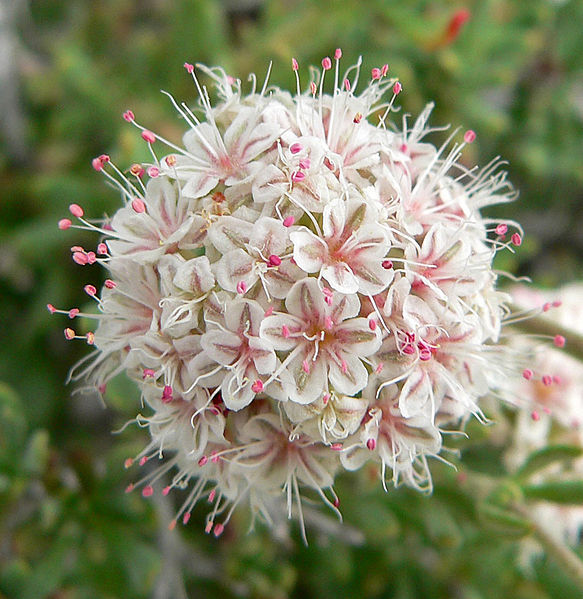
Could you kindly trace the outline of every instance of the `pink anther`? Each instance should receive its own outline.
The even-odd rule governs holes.
[[[187,62],[185,62],[183,66],[189,74],[192,74],[194,71],[194,66],[191,64]]]
[[[95,334],[91,331],[86,334],[86,343],[89,345],[94,345],[95,339]]]
[[[127,458],[124,462],[124,468],[126,469],[130,468],[133,464],[134,462],[133,458]]]
[[[162,491],[162,495],[165,496],[167,496],[170,492],[172,487],[168,485],[169,486],[164,487]]]
[[[87,258],[88,264],[94,264],[97,260],[97,258],[95,252],[91,251],[90,251],[85,254],[87,254]]]
[[[344,80],[344,86],[346,91],[349,92],[350,92],[351,88],[351,86],[350,82],[346,77]]]
[[[311,162],[309,158],[304,158],[299,161],[299,168],[302,169],[306,170],[310,168]]]
[[[65,230],[69,229],[72,225],[71,219],[65,218],[58,221],[58,228],[61,230]]]
[[[343,445],[340,443],[334,443],[330,445],[330,448],[335,451],[340,451],[343,449]]]
[[[317,91],[317,87],[315,82],[313,81],[311,81],[310,84],[310,93],[311,91],[312,95],[315,95]]]
[[[566,340],[564,336],[560,335],[556,335],[553,341],[555,346],[559,348],[563,348],[566,344]]]
[[[523,370],[522,374],[523,378],[527,380],[531,380],[534,374],[533,370],[529,368],[527,368]]]
[[[221,523],[217,523],[214,528],[213,535],[218,538],[223,532],[224,530],[224,525]]]
[[[104,283],[104,286],[108,289],[114,289],[117,285],[118,284],[114,281],[110,279],[106,279]]]
[[[376,440],[373,438],[369,438],[366,443],[367,448],[371,451],[374,451],[376,447]]]
[[[381,264],[384,269],[388,270],[392,268],[393,268],[393,263],[391,260],[387,259],[385,260],[383,260],[382,264]]]
[[[148,457],[146,456],[142,456],[139,461],[139,466],[141,467],[147,463],[148,459]]]
[[[152,178],[156,178],[159,176],[160,172],[158,167],[154,166],[150,166],[147,170],[148,175]]]
[[[359,112],[357,112],[353,118],[353,123],[358,124],[360,123],[363,117],[363,114]]]
[[[155,377],[155,372],[153,369],[149,368],[145,368],[143,371],[143,376],[142,374],[143,379]]]
[[[550,375],[543,375],[542,380],[543,385],[548,386],[552,385],[553,381],[552,376]]]
[[[100,242],[97,247],[97,252],[101,255],[107,255],[108,253],[108,248],[106,243],[104,242]]]
[[[198,465],[201,467],[202,467],[207,464],[208,460],[208,457],[203,455],[198,461]]]
[[[371,72],[371,76],[373,80],[380,80],[382,76],[381,71],[381,69],[377,67],[374,67]]]
[[[520,234],[518,233],[514,233],[511,238],[512,243],[516,246],[520,246],[522,243],[522,238]]]
[[[70,319],[74,319],[75,317],[79,315],[80,311],[78,308],[73,308],[69,310],[68,315]]]
[[[142,491],[142,496],[146,498],[150,497],[152,496],[154,491],[152,486],[150,485],[148,485],[144,487]]]
[[[289,148],[289,149],[292,154],[296,154],[300,152],[302,150],[302,146],[301,144],[296,142],[297,143],[293,143]]]
[[[259,379],[258,379],[252,384],[251,388],[252,390],[255,394],[263,392],[264,387],[263,382]]]
[[[336,60],[340,60],[342,56],[342,52],[341,48],[338,48],[335,50],[334,57]]]
[[[282,261],[280,257],[274,254],[273,254],[268,257],[268,265],[274,267],[280,266]]]
[[[84,286],[84,290],[90,297],[94,297],[96,295],[97,291],[95,286],[88,284]]]
[[[290,337],[290,331],[288,326],[284,324],[283,326],[282,324],[282,336],[287,339],[288,338]]]
[[[216,489],[212,489],[209,494],[208,498],[208,502],[211,503],[213,503],[215,499],[216,495]]]
[[[123,113],[123,117],[126,121],[131,123],[132,122],[136,119],[135,118],[133,111],[129,110],[128,110]]]
[[[57,310],[52,304],[48,303],[46,306],[48,310],[51,314],[53,314],[58,311]]]
[[[393,86],[393,94],[396,95],[400,94],[402,90],[402,85],[401,83],[397,81]]]
[[[297,71],[299,67],[298,64],[297,60],[294,58],[293,57],[291,61],[292,63],[292,69],[293,71]]]
[[[325,71],[331,69],[332,65],[331,59],[328,57],[326,57],[322,59],[322,66]]]
[[[476,137],[476,133],[472,130],[471,129],[466,131],[464,135],[464,139],[465,143],[470,144],[474,141]]]
[[[300,182],[304,180],[305,179],[305,175],[303,172],[299,171],[294,171],[291,176],[292,181],[295,182]]]
[[[134,198],[131,203],[131,205],[134,211],[139,214],[145,212],[146,208],[146,206],[144,202],[141,198]]]
[[[311,373],[310,372],[310,365],[307,359],[304,359],[302,363],[302,370],[307,374]]]
[[[144,139],[147,143],[151,144],[155,142],[156,141],[156,137],[154,133],[148,130],[143,130],[141,134],[142,139]]]
[[[73,216],[78,217],[76,218],[81,218],[84,216],[84,212],[82,208],[77,204],[70,204],[69,206],[69,210]]]
[[[67,340],[71,340],[75,338],[76,337],[76,333],[75,332],[72,328],[66,328],[64,331],[64,335]]]
[[[243,295],[247,290],[247,285],[245,281],[239,281],[237,284],[236,289],[237,293],[241,295]]]
[[[161,400],[164,403],[170,403],[173,399],[173,391],[172,386],[168,385],[164,386],[164,387],[162,395]]]
[[[381,74],[383,77],[387,75],[389,69],[389,65],[388,64],[384,64],[381,68]]]
[[[177,161],[177,160],[176,156],[172,155],[170,155],[165,158],[165,161],[167,165],[167,166],[172,167],[176,165]]]
[[[508,230],[508,226],[506,224],[502,223],[496,226],[495,233],[498,235],[504,235],[506,234]]]
[[[531,413],[531,419],[536,422],[540,420],[540,414],[535,410],[534,409]]]
[[[285,218],[284,217],[283,224],[286,227],[291,227],[295,222],[295,217],[293,216],[289,216]]]
[[[144,168],[140,164],[134,163],[130,168],[130,173],[134,176],[138,178],[141,178],[145,172]]]

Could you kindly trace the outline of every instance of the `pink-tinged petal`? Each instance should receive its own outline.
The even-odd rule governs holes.
[[[364,260],[361,255],[358,262],[351,262],[351,267],[359,287],[359,292],[368,295],[375,295],[385,290],[392,281],[394,277],[394,269],[385,269],[382,265],[382,260],[378,258],[374,258],[370,260]]]
[[[226,375],[221,384],[221,396],[225,405],[229,410],[238,411],[250,404],[256,395],[251,388],[252,384],[251,379],[244,383],[239,381],[235,371]]]
[[[251,337],[248,342],[250,354],[256,369],[259,374],[272,374],[275,370],[277,359],[272,344],[265,340],[257,337]]]
[[[268,217],[261,217],[255,224],[250,240],[250,245],[255,248],[261,251],[262,255],[267,258],[273,254],[278,256],[285,253],[289,244],[288,239],[289,229],[282,224],[279,220]]]
[[[386,299],[382,311],[389,318],[397,318],[402,317],[403,309],[406,298],[411,294],[411,284],[405,277],[400,277],[395,279],[388,291]]]
[[[217,281],[222,288],[233,293],[237,293],[237,287],[243,280],[248,290],[252,287],[258,279],[258,277],[254,270],[254,266],[255,260],[244,250],[240,248],[235,250],[227,252],[214,266]]]
[[[242,342],[239,336],[229,331],[224,331],[216,329],[205,332],[201,338],[201,345],[206,354],[216,362],[223,365],[230,365],[238,359],[241,351]]]
[[[252,188],[253,200],[258,203],[265,203],[280,200],[289,187],[289,184],[285,175],[279,168],[272,164],[268,164],[265,168],[260,170],[254,177]]]
[[[238,163],[244,165],[254,159],[260,154],[270,149],[279,135],[279,128],[269,124],[261,123],[257,123],[259,113],[254,109],[242,109],[228,128],[224,137],[225,144],[230,154],[236,157]]]
[[[323,233],[326,238],[339,238],[343,233],[346,223],[346,214],[347,210],[346,201],[341,198],[337,198],[326,205],[323,212]]]
[[[217,186],[219,179],[215,174],[204,171],[202,172],[193,172],[187,177],[182,175],[181,180],[186,181],[182,189],[182,195],[187,198],[197,199],[205,196]]]
[[[327,388],[326,364],[323,359],[312,360],[312,354],[307,351],[302,351],[288,363],[287,370],[291,376],[292,384],[287,386],[287,391],[289,395],[289,399],[298,403],[305,404],[310,403],[318,399]]]
[[[367,357],[377,352],[381,346],[382,342],[382,333],[378,325],[373,332],[370,327],[368,318],[352,318],[341,323],[335,328],[334,333],[336,341],[343,350],[354,354],[360,357]]]
[[[301,229],[296,231],[291,232],[289,236],[294,246],[293,256],[296,263],[300,268],[306,272],[311,273],[318,272],[327,258],[328,252],[328,248],[325,242],[307,229]]]
[[[224,254],[230,251],[240,248],[245,248],[252,234],[253,228],[253,224],[235,217],[223,216],[212,224],[208,232],[208,237],[218,251]]]
[[[285,259],[279,266],[268,269],[264,276],[268,287],[269,293],[274,297],[278,299],[284,299],[288,294],[293,284],[305,276],[305,272],[295,265],[289,259]]]
[[[368,381],[368,371],[357,356],[341,350],[334,358],[329,360],[329,378],[331,383],[337,392],[341,394],[352,395],[356,394],[364,388]]]
[[[337,291],[344,294],[354,294],[358,291],[359,287],[358,281],[354,274],[348,265],[344,262],[337,261],[331,264],[327,264],[322,267],[321,272],[322,277],[326,279],[332,288]]]
[[[353,318],[359,314],[361,305],[358,297],[356,294],[346,295],[339,293],[334,293],[332,296],[332,303],[330,309],[330,316],[333,322],[337,324],[349,318]]]
[[[178,288],[192,293],[196,296],[202,295],[214,287],[215,281],[213,276],[208,258],[205,256],[200,256],[187,261],[178,267],[172,283]]]
[[[406,419],[427,412],[431,411],[432,385],[429,377],[422,368],[415,368],[406,379],[399,397],[399,408],[402,414]]]
[[[231,331],[237,331],[241,336],[243,333],[253,336],[257,336],[259,332],[259,326],[264,316],[264,310],[258,302],[252,300],[242,299],[236,299],[227,304],[225,308],[225,319],[226,327]]]
[[[382,258],[386,255],[390,247],[390,243],[388,238],[388,234],[379,224],[367,223],[363,223],[359,228],[354,230],[358,241],[351,255],[360,258],[362,254],[366,252],[367,259]],[[356,211],[352,216],[359,217],[360,212]]]
[[[327,311],[324,296],[319,286],[318,281],[314,278],[304,278],[294,284],[285,301],[286,308],[291,315],[299,316],[306,323],[322,323]]]
[[[264,318],[260,325],[259,336],[271,343],[275,350],[282,351],[292,350],[298,343],[298,335],[302,340],[301,333],[305,327],[305,323],[300,319],[292,315],[280,313]]]
[[[440,321],[433,311],[424,300],[414,295],[410,295],[405,300],[403,308],[403,317],[408,326],[412,329],[415,330],[426,325],[432,325]]]

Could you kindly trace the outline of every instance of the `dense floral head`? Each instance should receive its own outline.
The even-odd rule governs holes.
[[[187,125],[182,145],[175,145],[139,125],[130,110],[123,117],[138,128],[151,151],[152,163],[133,165],[125,175],[104,155],[93,160],[93,166],[120,189],[125,205],[99,225],[85,219],[81,206],[70,206],[81,227],[95,230],[101,237],[96,253],[74,246],[73,259],[81,266],[99,261],[109,272],[100,299],[92,286],[85,290],[98,302],[97,330],[86,338],[96,349],[71,375],[103,391],[111,378],[124,370],[141,387],[146,412],[137,421],[150,429],[152,441],[137,460],[141,463],[154,456],[166,458],[159,470],[142,481],[145,496],[156,491],[152,481],[174,468],[176,474],[164,492],[193,483],[179,514],[184,520],[202,495],[214,504],[206,529],[220,535],[234,507],[246,501],[269,522],[275,505],[301,515],[300,493],[313,492],[336,510],[339,503],[332,487],[336,471],[357,469],[370,460],[379,464],[383,478],[425,489],[431,486],[427,457],[440,454],[443,428],[481,414],[479,401],[518,368],[499,341],[507,296],[497,291],[492,262],[496,251],[520,245],[522,237],[517,225],[487,221],[479,212],[486,205],[513,200],[514,194],[495,160],[482,170],[461,163],[462,149],[476,137],[472,130],[437,147],[426,140],[431,104],[412,125],[406,116],[394,122],[394,101],[403,88],[398,80],[388,76],[388,65],[375,68],[359,94],[360,62],[341,75],[339,49],[333,59],[325,58],[302,93],[297,62],[291,61],[298,82],[296,95],[265,85],[244,95],[240,82],[220,70],[186,64],[201,98],[196,109],[172,101]],[[199,75],[211,79],[220,97],[213,105]],[[72,220],[63,219],[58,226],[69,229]],[[66,337],[79,337],[69,327]]]

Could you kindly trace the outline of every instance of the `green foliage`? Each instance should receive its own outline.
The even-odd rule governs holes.
[[[361,597],[498,599],[504,597],[544,599],[579,596],[569,581],[548,559],[533,560],[531,570],[518,567],[519,541],[531,528],[509,505],[515,498],[570,503],[583,501],[582,482],[535,478],[580,456],[580,448],[555,445],[531,455],[515,478],[509,477],[501,457],[505,449],[488,428],[470,426],[470,442],[451,441],[462,453],[459,476],[450,467],[434,463],[435,492],[430,498],[405,489],[382,491],[375,472],[368,481],[343,478],[339,482],[345,526],[318,515],[308,527],[309,547],[303,547],[296,532],[277,541],[261,524],[248,536],[244,517],[233,522],[219,541],[202,533],[204,512],[198,509],[188,527],[175,534],[182,558],[168,561],[162,541],[168,523],[158,506],[123,490],[129,481],[122,462],[145,445],[144,431],[132,425],[120,435],[111,435],[137,413],[135,390],[121,377],[110,387],[107,408],[64,385],[68,369],[90,349],[64,341],[61,330],[70,323],[49,318],[45,303],[66,307],[85,304],[84,283],[99,284],[97,271],[72,265],[68,249],[73,243],[92,247],[92,237],[57,231],[56,224],[73,201],[90,207],[92,215],[114,211],[118,200],[89,167],[92,157],[106,151],[123,167],[147,156],[138,134],[121,120],[121,113],[130,106],[143,123],[177,141],[184,129],[160,88],[192,104],[196,94],[182,67],[184,61],[220,64],[245,81],[249,71],[265,74],[269,60],[274,60],[272,82],[294,88],[289,57],[296,56],[304,84],[309,67],[341,45],[347,66],[363,54],[364,71],[387,62],[403,84],[402,110],[415,116],[429,99],[437,102],[432,122],[475,129],[479,138],[468,150],[468,163],[485,163],[498,153],[510,162],[511,179],[521,191],[521,202],[500,210],[527,225],[525,249],[501,266],[550,285],[583,275],[579,254],[583,245],[578,219],[583,188],[583,59],[581,2],[489,0],[465,2],[472,15],[455,40],[443,36],[459,3],[385,0],[366,2],[319,0],[295,3],[266,0],[255,16],[229,12],[219,0],[133,1],[31,0],[16,24],[18,74],[26,134],[24,160],[8,138],[0,154],[0,328],[3,338],[0,354],[0,598],[149,598],[169,563],[183,570],[189,595],[213,597]]]

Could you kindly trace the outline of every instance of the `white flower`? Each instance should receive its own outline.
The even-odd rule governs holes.
[[[176,517],[186,522],[200,497],[214,505],[205,529],[220,535],[237,505],[246,502],[268,522],[276,519],[283,492],[285,514],[301,513],[303,487],[316,493],[335,511],[339,503],[332,486],[337,469],[359,469],[367,460],[380,463],[382,476],[423,489],[432,488],[427,458],[440,454],[443,427],[461,426],[471,415],[480,416],[480,399],[491,391],[511,398],[511,377],[520,376],[524,359],[509,343],[499,343],[508,297],[495,289],[494,252],[521,243],[521,231],[515,223],[493,223],[480,215],[481,207],[513,199],[514,194],[494,161],[480,171],[459,163],[462,147],[476,136],[467,131],[462,144],[449,141],[438,148],[428,141],[430,104],[410,128],[405,117],[400,131],[392,120],[393,104],[403,86],[387,76],[388,66],[377,68],[360,94],[356,92],[361,62],[341,74],[339,49],[332,60],[327,57],[303,94],[297,64],[293,62],[299,91],[293,96],[265,83],[245,94],[240,81],[219,70],[185,64],[200,95],[201,118],[172,100],[188,128],[180,147],[143,128],[129,110],[123,117],[137,126],[152,153],[153,163],[131,166],[129,179],[102,154],[92,164],[121,190],[126,204],[101,225],[85,219],[83,209],[75,203],[69,208],[79,227],[100,234],[97,252],[73,246],[72,259],[81,266],[100,262],[110,273],[100,298],[91,284],[85,290],[98,303],[98,315],[48,307],[53,312],[97,318],[97,330],[81,336],[70,326],[64,336],[84,339],[96,349],[71,375],[104,392],[107,381],[125,371],[141,388],[146,407],[137,422],[149,428],[151,441],[136,461],[162,457],[159,467],[139,481],[146,497],[156,491],[157,480],[176,472],[163,492],[193,484]],[[217,86],[218,102],[199,84],[196,69],[203,71]],[[63,218],[58,226],[65,231],[74,224]],[[333,66],[333,92],[325,93]],[[170,147],[157,157],[161,144]]]

